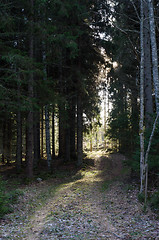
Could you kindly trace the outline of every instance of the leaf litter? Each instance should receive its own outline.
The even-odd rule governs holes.
[[[81,178],[74,177],[70,180],[68,176],[65,180],[59,178],[42,181],[27,186],[24,190],[24,196],[20,196],[19,204],[15,205],[14,213],[6,215],[1,221],[0,230],[0,240],[9,239],[18,240],[16,239],[37,240],[84,240],[129,239],[143,240],[148,239],[159,239],[159,222],[156,215],[149,209],[144,214],[143,205],[137,200],[138,191],[137,186],[132,187],[133,185],[129,188],[127,182],[127,174],[123,174],[122,161],[125,156],[118,154],[104,155],[100,152],[96,152],[89,156],[93,160],[93,164],[87,168],[82,169],[78,174]]]

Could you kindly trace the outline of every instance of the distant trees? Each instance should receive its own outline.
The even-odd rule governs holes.
[[[158,114],[158,45],[158,21],[155,15],[158,11],[158,3],[155,1],[140,1],[140,6],[137,1],[121,1],[113,1],[109,9],[110,9],[112,16],[110,31],[106,36],[106,41],[105,46],[109,45],[109,49],[105,47],[107,55],[110,57],[112,63],[114,61],[118,63],[116,68],[113,68],[113,64],[108,75],[109,87],[109,98],[111,99],[112,107],[108,121],[107,136],[116,142],[116,149],[122,152],[126,151],[130,154],[135,152],[136,159],[132,160],[131,164],[134,170],[140,169],[141,185],[140,192],[147,191],[148,167],[149,166],[151,174],[157,173],[159,167],[157,158],[158,152],[158,133],[157,120],[158,116],[154,119],[155,115]],[[138,151],[138,142],[137,138],[138,132],[140,135],[140,151]],[[140,120],[140,129],[138,129],[138,124]],[[140,114],[139,111],[139,99],[140,101]],[[148,155],[150,152],[150,157],[148,160]],[[140,164],[139,161],[139,154],[140,156]],[[155,133],[155,128],[157,129]]]
[[[141,169],[141,175],[142,185],[146,185],[148,173],[148,162],[152,173],[158,171],[159,167],[157,158],[158,150],[158,131],[154,132],[155,126],[153,122],[159,106],[158,97],[159,85],[158,78],[158,20],[155,16],[158,12],[158,2],[142,1],[140,6],[137,1],[127,1],[123,0],[113,1],[98,1],[68,0],[64,2],[59,0],[47,1],[34,0],[26,1],[1,1],[0,24],[0,124],[1,128],[0,135],[1,163],[8,164],[15,161],[18,173],[25,165],[27,172],[27,176],[31,178],[41,159],[47,158],[46,163],[50,171],[54,163],[54,158],[58,156],[63,162],[75,161],[76,164],[81,165],[83,156],[83,132],[88,130],[92,131],[92,122],[94,118],[99,124],[99,97],[98,93],[103,84],[98,77],[101,64],[107,68],[107,81],[103,87],[107,88],[111,107],[105,130],[105,136],[113,141],[115,148],[121,152],[132,154],[139,147],[138,132],[141,137],[141,165],[139,161],[139,151],[136,151],[136,159],[131,162],[134,169]],[[106,52],[107,61],[101,53],[101,49]],[[147,159],[150,152],[151,161]],[[141,192],[145,189],[141,185]],[[141,123],[139,128],[139,117]],[[153,136],[155,141],[151,140]]]
[[[110,58],[111,64],[109,61],[107,66],[111,68],[108,74],[108,84],[109,98],[111,102],[112,106],[108,120],[107,136],[114,141],[115,145],[120,152],[126,152],[124,151],[133,152],[137,143],[135,138],[138,132],[138,120],[139,108],[138,99],[139,93],[138,89],[139,69],[139,44],[139,21],[137,17],[132,4],[131,1],[120,1],[113,1],[114,5],[112,11],[110,7],[112,18],[112,22],[110,23],[109,32],[108,36],[106,36],[106,44],[105,42],[106,53]],[[113,62],[118,64],[113,68]]]
[[[148,176],[148,156],[151,146],[152,139],[155,132],[157,122],[159,115],[159,106],[158,99],[159,83],[158,60],[158,53],[156,39],[155,17],[154,16],[154,6],[152,1],[145,2],[141,0],[141,12],[140,27],[141,25],[140,32],[140,41],[141,45],[140,50],[141,50],[140,73],[140,87],[141,91],[140,96],[140,110],[141,108],[140,115],[140,145],[141,149],[140,154],[140,176],[141,180],[140,193],[144,193],[142,192],[145,191],[145,202],[147,198]],[[155,111],[157,114],[152,130],[146,151],[144,151],[144,144],[145,140],[144,135],[144,125],[148,126],[152,125],[152,115],[153,111],[151,109],[152,93],[151,82],[151,72],[150,65],[152,69],[153,84],[155,97],[155,103],[156,107]],[[145,88],[149,87],[149,91],[145,91],[146,99],[146,103],[149,102],[146,106],[145,110],[146,114],[146,120],[149,122],[144,124],[144,90],[142,90],[144,87],[144,75],[146,84]],[[150,44],[151,46],[151,53],[152,61],[150,55]],[[144,29],[144,24],[145,26],[145,32]],[[148,23],[147,18],[149,21]]]
[[[91,10],[95,5],[94,1],[54,1],[24,0],[20,2],[16,1],[1,1],[0,26],[0,47],[1,51],[0,64],[0,107],[1,111],[0,115],[1,133],[0,135],[2,163],[10,163],[16,160],[17,171],[20,171],[25,162],[27,167],[27,176],[31,178],[33,174],[34,167],[37,167],[39,160],[45,156],[44,154],[47,149],[48,168],[50,169],[52,165],[52,159],[55,157],[55,149],[64,161],[69,161],[75,158],[79,166],[82,162],[83,154],[82,144],[83,123],[83,113],[90,118],[91,111],[96,111],[98,103],[95,102],[98,97],[97,89],[98,87],[98,75],[100,64],[103,60],[99,48],[99,44],[95,36],[95,31],[91,28],[90,23],[93,18],[91,14]],[[56,132],[56,140],[58,132],[58,147],[55,148],[55,130]]]

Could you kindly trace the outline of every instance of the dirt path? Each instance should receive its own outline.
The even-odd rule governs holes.
[[[41,183],[30,186],[25,190],[25,194],[21,200],[22,204],[18,206],[14,213],[7,216],[5,220],[1,223],[0,236],[0,240],[8,239],[43,240],[47,239],[52,240],[80,240],[133,239],[159,239],[159,222],[155,219],[155,215],[149,210],[145,215],[143,212],[143,206],[137,201],[137,188],[133,189],[131,185],[127,183],[126,172],[122,167],[122,161],[124,156],[118,154],[109,156],[102,156],[100,151],[90,157],[91,167],[80,170],[74,177],[64,176],[62,180],[59,178],[47,181],[42,181]],[[44,198],[42,202],[42,197]]]

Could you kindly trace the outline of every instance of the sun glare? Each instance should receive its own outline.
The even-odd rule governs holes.
[[[118,67],[118,63],[117,62],[113,62],[113,67],[114,69]]]

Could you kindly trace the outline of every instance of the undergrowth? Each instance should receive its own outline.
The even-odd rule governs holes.
[[[159,212],[159,189],[154,193],[153,193],[150,200],[150,204],[151,206],[154,210]]]
[[[6,182],[0,178],[0,218],[2,218],[5,214],[10,213],[13,211],[13,206],[11,206],[17,202],[19,196],[23,194],[23,192],[22,191],[17,189],[15,190],[10,191],[6,191]]]

